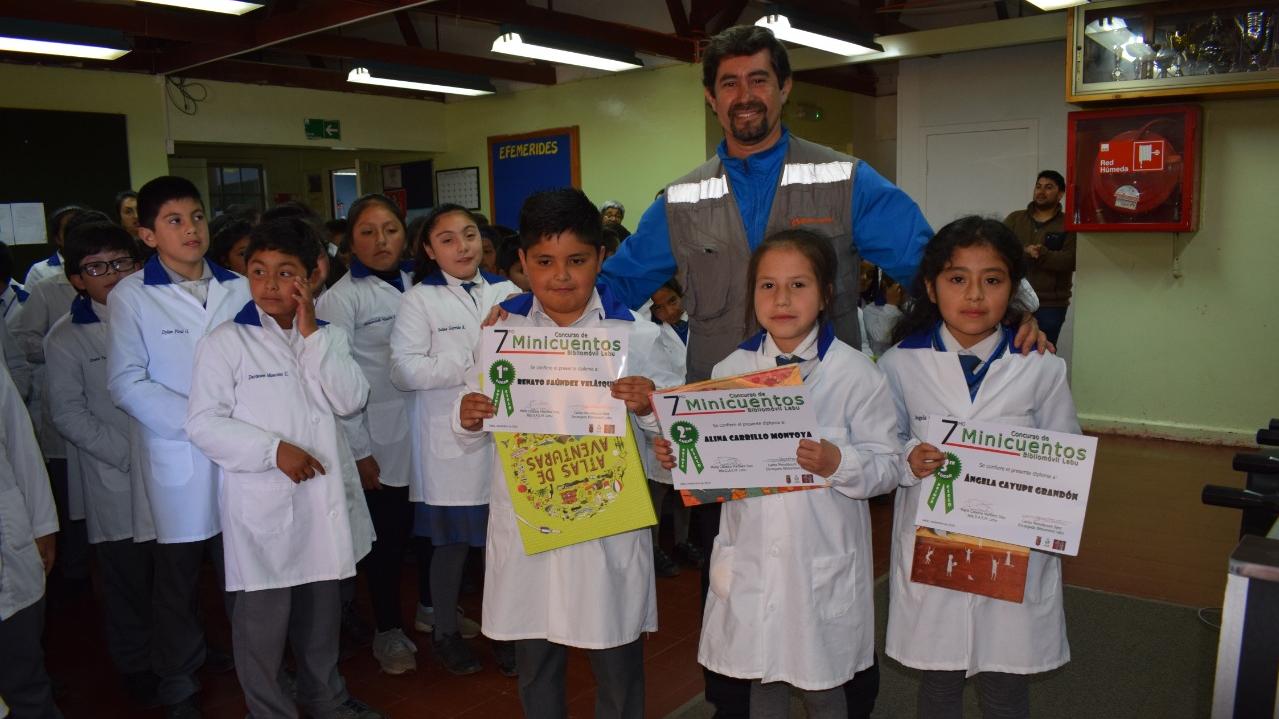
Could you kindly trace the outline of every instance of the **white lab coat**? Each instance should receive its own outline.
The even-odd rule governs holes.
[[[658,345],[660,362],[675,375],[682,379],[676,384],[682,384],[687,371],[687,346],[672,326],[666,323],[655,323],[659,329],[659,338]],[[643,442],[642,459],[646,474],[649,479],[669,485],[674,483],[670,471],[661,466],[656,457],[653,441],[656,435],[644,433],[642,437],[637,437],[637,441]],[[638,313],[641,318],[651,317],[651,313],[645,313],[642,308]],[[686,313],[682,320],[687,321]],[[660,385],[657,389],[664,389]]]
[[[412,411],[414,471],[410,485],[410,500],[437,506],[471,506],[488,504],[494,453],[492,443],[469,443],[460,440],[452,431],[453,406],[474,366],[474,354],[480,339],[480,325],[492,307],[520,289],[502,277],[481,272],[481,278],[469,293],[461,287],[461,281],[437,270],[406,292],[391,333],[391,381],[401,390],[414,392]]]
[[[340,420],[356,460],[373,455],[379,466],[381,484],[395,487],[407,486],[413,470],[409,414],[413,393],[400,391],[390,381],[390,341],[391,329],[404,295],[392,285],[373,275],[357,260],[353,260],[351,270],[321,296],[316,305],[316,316],[347,333],[353,357],[363,371],[370,386],[368,405],[356,414]],[[411,286],[410,274],[401,270],[401,281],[406,288]]]
[[[203,307],[191,294],[172,282],[157,255],[146,262],[142,270],[119,281],[108,297],[108,387],[114,402],[133,418],[131,475],[135,504],[135,540],[142,541],[151,531],[160,543],[194,542],[212,537],[220,531],[217,501],[218,468],[190,442],[184,428],[196,342],[210,330],[231,317],[250,300],[247,279],[210,263],[213,279],[209,280],[207,301]]]
[[[23,283],[29,287],[43,279],[51,276],[64,275],[63,258],[59,249],[51,256],[34,264],[30,267]]]
[[[782,681],[805,690],[823,690],[841,685],[874,662],[873,560],[867,499],[890,491],[897,485],[901,446],[896,435],[894,405],[885,379],[868,357],[835,338],[832,326],[813,331],[795,355],[811,358],[801,366],[818,421],[816,439],[827,439],[839,448],[843,459],[830,480],[832,487],[726,502],[710,561],[710,591],[706,600],[698,661],[717,673],[767,682]],[[761,332],[714,367],[713,376],[720,377],[776,367],[777,346]]]
[[[902,310],[893,304],[870,304],[858,309],[861,313],[863,342],[870,350],[870,356],[881,357],[892,345],[891,341],[893,329],[902,316]]]
[[[71,312],[56,322],[44,341],[48,386],[48,404],[52,422],[78,456],[78,482],[84,489],[88,539],[91,544],[133,538],[134,530],[130,462],[129,417],[112,402],[107,386],[107,308],[81,296],[73,303]]]
[[[366,403],[370,386],[352,356],[345,333],[324,325],[305,339],[295,329],[285,330],[251,301],[230,321],[223,323],[198,343],[186,425],[192,443],[224,469],[219,499],[221,515],[227,591],[250,591],[287,587],[354,576],[356,562],[368,552],[372,542],[371,520],[361,492],[355,461],[335,415],[353,415]],[[296,484],[276,466],[277,449],[282,441],[299,446],[318,460],[326,472]]]
[[[32,369],[32,387],[28,404],[37,437],[46,459],[69,458],[65,442],[54,426],[47,410],[45,395],[47,387],[43,346],[43,340],[56,321],[69,313],[72,302],[78,295],[58,264],[56,273],[27,284],[28,298],[16,311],[10,328]]]
[[[0,321],[0,350],[3,354],[4,363],[20,395],[24,402],[29,398],[32,386],[32,370],[23,351],[10,331],[7,323]]]
[[[649,527],[526,556],[501,467],[494,463],[487,542],[482,624],[485,635],[498,640],[545,639],[555,643],[587,649],[603,649],[624,645],[637,639],[642,632],[656,631],[657,623],[651,531]],[[682,382],[656,356],[657,327],[652,323],[638,318],[605,288],[596,291],[584,313],[572,326],[576,328],[628,328],[629,333],[628,375],[649,377],[659,388]],[[556,327],[530,293],[501,303],[510,315],[497,326],[525,326]],[[454,431],[468,443],[493,443],[488,433],[463,431],[458,417],[460,393],[451,412]],[[653,414],[637,420],[645,431],[657,430]],[[465,391],[478,391],[478,375],[470,374]]]
[[[7,373],[0,372],[0,496],[0,621],[7,620],[19,611],[37,602],[44,594],[45,576],[42,562],[33,539],[57,532],[59,528],[49,480],[27,411]]]
[[[3,318],[6,324],[12,321],[12,317],[16,314],[16,310],[26,299],[28,294],[22,284],[12,280],[0,290],[0,318]]]
[[[886,653],[909,667],[926,670],[964,670],[970,676],[983,671],[1026,674],[1051,670],[1069,662],[1059,557],[1031,550],[1023,603],[1019,604],[910,581],[915,539],[915,511],[923,485],[902,461],[895,508]],[[887,352],[879,363],[890,381],[897,402],[898,430],[908,452],[926,436],[928,415],[942,415],[1073,433],[1080,432],[1062,358],[1049,354],[1018,355],[1012,345],[1012,331],[1004,329],[1011,350],[992,361],[975,397],[971,400],[957,353],[934,350],[931,331],[912,336]]]

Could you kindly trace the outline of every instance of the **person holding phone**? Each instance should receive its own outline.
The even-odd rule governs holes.
[[[1027,278],[1039,299],[1040,307],[1034,314],[1040,328],[1055,345],[1063,325],[1071,297],[1074,270],[1076,265],[1076,235],[1065,231],[1061,201],[1065,188],[1065,181],[1061,174],[1053,170],[1044,170],[1038,174],[1031,203],[1025,209],[1012,212],[1004,221],[1004,225],[1011,229],[1022,245],[1029,267]]]

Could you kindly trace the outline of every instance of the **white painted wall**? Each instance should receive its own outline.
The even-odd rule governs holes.
[[[1065,175],[1067,113],[1075,108],[1064,102],[1064,43],[1052,42],[907,60],[900,62],[897,91],[897,184],[925,208],[928,190],[927,143],[920,140],[932,134],[978,127],[994,128],[1033,127],[1038,156],[1029,163],[1037,168],[1024,170],[1026,176],[1002,183],[972,182],[962,188],[971,198],[973,212],[991,215],[991,208],[1005,208],[996,214],[1000,217],[1029,203],[1038,169],[1054,169]],[[1071,361],[1073,348],[1074,300],[1059,342],[1059,354]],[[938,153],[934,153],[933,174],[947,178],[947,184],[956,184],[953,178],[965,176],[965,167],[936,167]],[[949,205],[941,202],[941,214],[954,215]],[[951,218],[928,217],[934,223]],[[1019,164],[1009,159],[1007,166]]]

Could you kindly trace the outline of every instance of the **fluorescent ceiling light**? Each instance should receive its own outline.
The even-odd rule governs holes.
[[[500,36],[493,42],[492,51],[505,54],[614,72],[629,70],[643,67],[642,62],[632,53],[574,39],[551,36],[546,33],[504,27]]]
[[[814,48],[842,56],[851,56],[882,52],[884,47],[873,41],[871,36],[847,30],[835,31],[829,29],[837,23],[800,16],[790,9],[780,6],[768,6],[763,17],[756,21],[756,25],[770,29],[778,39]]]
[[[1045,11],[1052,11],[1086,4],[1091,0],[1026,0],[1031,4]]]
[[[436,77],[411,68],[402,68],[372,63],[368,63],[351,69],[347,78],[348,82],[398,88],[411,90],[473,96],[493,94],[496,90],[488,82],[440,76]]]
[[[147,3],[204,11],[235,15],[242,15],[265,6],[263,2],[245,2],[238,0],[138,0]]]
[[[101,60],[115,60],[130,52],[130,47],[122,33],[59,23],[52,23],[4,18],[0,20],[0,51],[18,52]]]

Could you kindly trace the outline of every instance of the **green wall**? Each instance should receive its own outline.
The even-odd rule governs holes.
[[[485,212],[490,212],[486,138],[575,125],[579,127],[582,190],[597,204],[609,199],[619,200],[628,209],[624,223],[632,231],[660,188],[695,167],[706,156],[703,104],[699,66],[681,65],[637,71],[520,92],[447,103],[445,117],[449,149],[436,159],[436,170],[475,166],[480,168],[481,201]]]
[[[1279,414],[1279,379],[1274,374],[1279,354],[1279,202],[1275,197],[1279,175],[1279,98],[1204,101],[1200,230],[1187,235],[1087,233],[1079,236],[1075,296],[1075,341],[1072,384],[1082,423],[1091,428],[1209,441],[1250,442],[1257,428]]]

